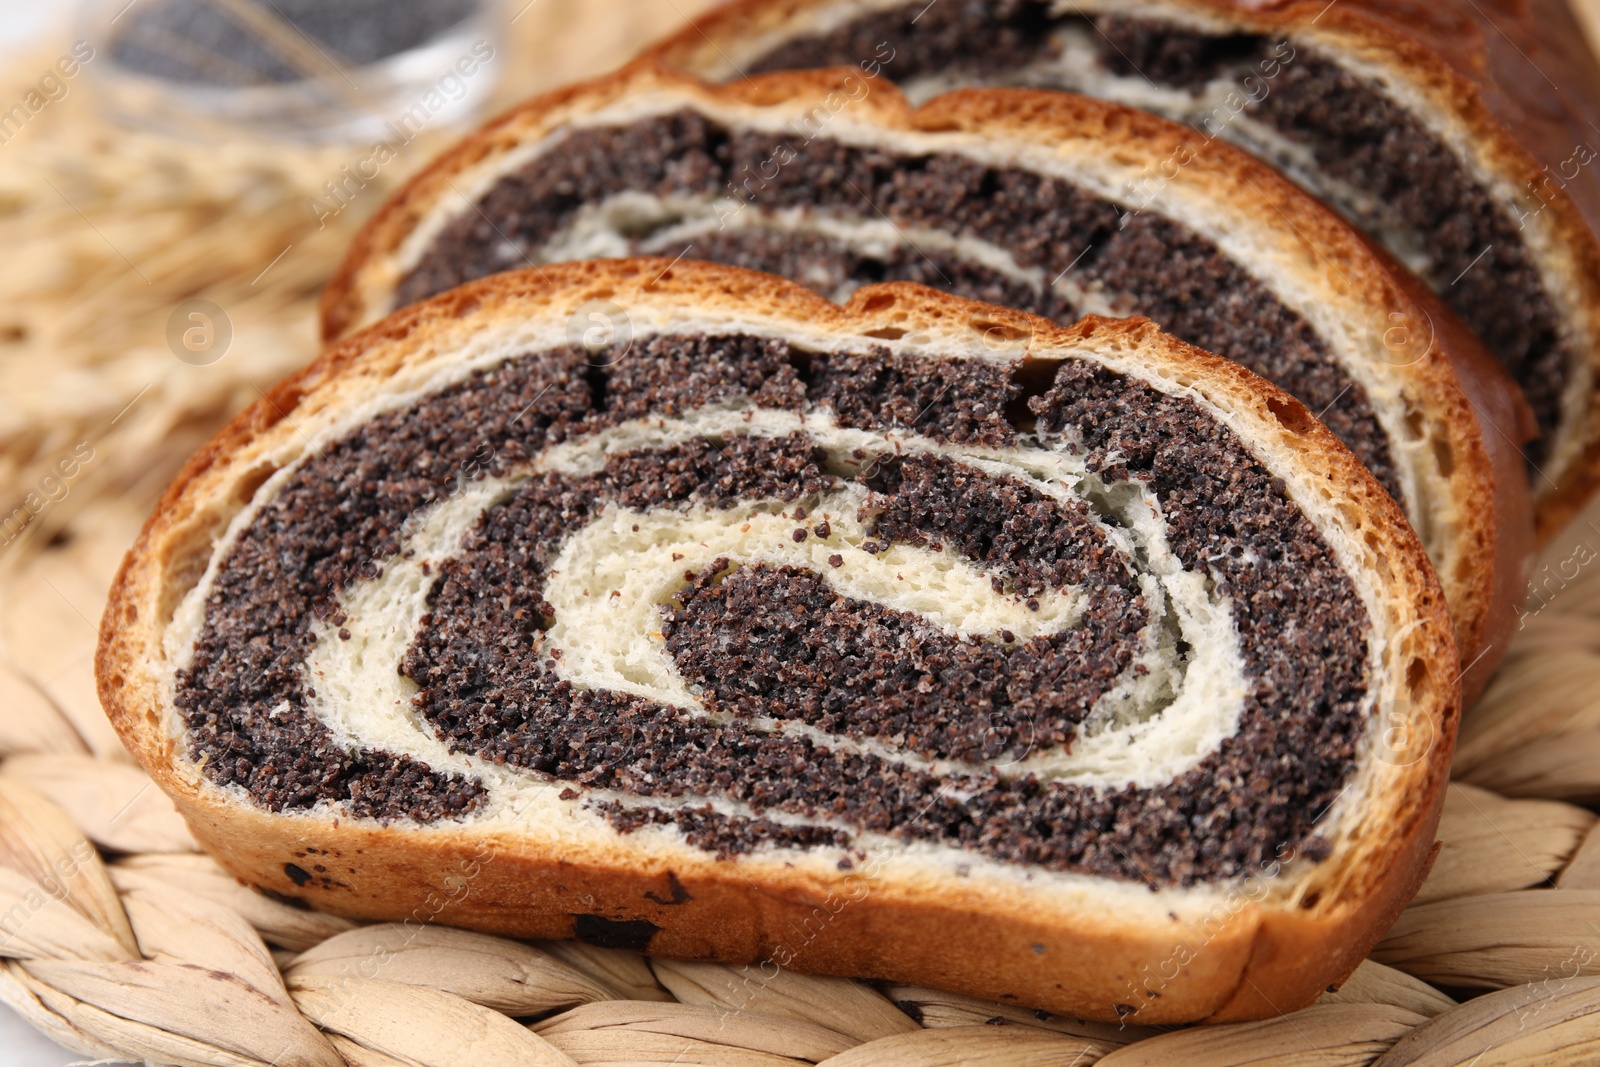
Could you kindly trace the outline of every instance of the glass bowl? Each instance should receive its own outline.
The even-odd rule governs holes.
[[[409,11],[425,11],[424,0],[365,5],[366,22],[346,20],[346,37],[334,43],[315,37],[283,18],[284,5],[267,0],[88,0],[81,15],[80,36],[95,48],[94,59],[85,66],[107,111],[122,124],[197,140],[214,141],[243,133],[308,143],[407,143],[426,127],[464,122],[475,114],[490,93],[506,60],[504,7],[500,0],[455,0],[462,17],[395,51],[393,43],[419,27],[395,23]],[[302,23],[342,7],[338,2],[324,5]],[[339,44],[359,59],[345,58]]]

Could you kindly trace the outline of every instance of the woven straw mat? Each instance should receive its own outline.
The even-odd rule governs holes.
[[[348,150],[187,145],[106,126],[86,85],[75,84],[0,152],[0,489],[5,514],[33,492],[38,509],[24,533],[0,535],[0,911],[27,922],[0,922],[0,1000],[85,1059],[231,1067],[497,1067],[502,1064],[935,1065],[1303,1065],[1314,1067],[1600,1063],[1600,839],[1592,807],[1600,798],[1600,565],[1600,508],[1576,522],[1549,547],[1525,621],[1493,686],[1465,718],[1434,869],[1419,896],[1352,979],[1309,1009],[1263,1022],[1166,1030],[1085,1023],[928,989],[790,974],[659,960],[571,943],[522,943],[448,928],[365,925],[292,907],[246,889],[200,852],[171,806],[121,749],[93,695],[92,664],[97,622],[112,575],[155,496],[185,456],[228,415],[313,354],[315,296],[363,216],[452,135],[429,130],[322,229],[305,205],[347,161]],[[566,3],[538,0],[515,21],[497,104],[608,68],[703,5],[685,0]],[[225,355],[202,366],[175,358],[166,333],[174,308],[197,298],[223,308],[233,333]],[[43,49],[0,70],[0,101],[20,100],[61,49]],[[68,479],[51,475],[69,454],[80,460]]]

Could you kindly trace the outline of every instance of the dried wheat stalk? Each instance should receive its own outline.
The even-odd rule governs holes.
[[[110,491],[146,504],[221,420],[316,354],[314,307],[318,291],[367,214],[460,130],[427,127],[335,214],[312,206],[334,204],[325,183],[346,181],[342,168],[361,159],[371,146],[323,147],[221,141],[187,143],[106,124],[85,76],[7,146],[7,165],[0,173],[0,363],[0,523],[33,493],[42,501],[41,481],[81,444],[95,453],[64,495],[37,512],[25,545],[36,549],[75,514],[85,501]],[[707,0],[670,0],[620,12],[615,5],[531,3],[521,8],[487,75],[501,77],[491,106],[500,107],[555,85],[617,66],[644,44],[707,5]],[[233,325],[232,347],[215,363],[196,367],[175,358],[166,334],[177,305],[195,298],[221,307]],[[56,56],[43,48],[0,69],[0,95],[20,100]]]

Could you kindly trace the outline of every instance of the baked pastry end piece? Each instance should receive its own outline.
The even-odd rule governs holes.
[[[1132,319],[1069,326],[903,284],[865,287],[843,308],[770,276],[696,263],[647,259],[566,264],[485,279],[401,312],[344,342],[239,417],[193,459],[164,497],[120,571],[103,623],[97,670],[102,700],[125,741],[225,867],[260,888],[357,918],[446,922],[523,937],[572,937],[646,952],[925,983],[1098,1020],[1251,1019],[1302,1006],[1354,968],[1419,884],[1434,834],[1459,713],[1458,665],[1442,593],[1420,545],[1387,493],[1302,405],[1251,374]]]

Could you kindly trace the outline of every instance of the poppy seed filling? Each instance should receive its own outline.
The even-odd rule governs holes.
[[[989,165],[955,154],[905,155],[814,137],[797,147],[795,136],[728,127],[692,110],[617,125],[577,129],[525,167],[498,180],[475,206],[449,221],[397,287],[396,306],[406,305],[496,272],[566,257],[554,251],[595,209],[634,193],[664,199],[698,198],[704,209],[685,231],[681,209],[669,207],[661,217],[617,223],[627,243],[604,254],[686,256],[780,274],[835,300],[872,281],[915,281],[966,297],[1012,306],[1070,324],[1085,310],[1055,283],[1064,280],[1102,312],[1145,315],[1188,342],[1241,363],[1302,400],[1351,448],[1397,501],[1404,501],[1389,442],[1361,385],[1349,376],[1311,326],[1208,240],[1163,215],[1129,212],[1062,179]],[[892,247],[855,247],[836,233],[774,228],[773,215],[787,210],[870,224],[893,223]],[[1009,256],[1031,282],[919,235],[934,232],[976,238]],[[709,213],[716,197],[728,213],[712,220]]]
[[[802,351],[780,341],[735,334],[650,336],[623,353],[564,348],[516,357],[373,420],[302,459],[244,522],[212,578],[190,664],[177,674],[176,703],[186,720],[189,752],[214,783],[239,787],[269,811],[303,810],[325,802],[356,816],[427,821],[467,817],[492,799],[486,782],[397,753],[341,743],[320,719],[305,663],[317,642],[347,638],[346,597],[404,560],[411,518],[447,503],[463,484],[501,478],[506,486],[432,574],[425,611],[396,669],[417,684],[412,708],[449,749],[548,783],[622,832],[668,826],[694,847],[728,856],[764,847],[863,849],[872,835],[940,844],[1001,861],[1173,885],[1234,876],[1287,847],[1304,847],[1353,771],[1367,704],[1366,609],[1322,538],[1230,430],[1194,403],[1081,361],[1062,361],[1042,385],[1028,368],[903,354]],[[1086,785],[1046,777],[1017,762],[1040,750],[1071,749],[1098,708],[1139,670],[1160,610],[1108,504],[985,467],[1007,451],[1074,456],[1096,485],[1148,492],[1173,555],[1231,609],[1245,685],[1236,729],[1193,766],[1159,785]],[[553,590],[560,553],[594,523],[700,515],[708,509],[773,523],[832,558],[820,567],[723,556],[685,572],[659,610],[659,654],[696,694],[696,709],[565,678]],[[1033,633],[953,634],[920,615],[836,587],[868,557],[939,552],[980,574],[1025,620],[1070,593],[1072,624]],[[533,469],[537,458],[616,430],[718,408],[792,417],[788,432],[744,431],[604,453],[597,467]],[[824,449],[826,425],[886,433],[918,447]],[[861,502],[855,515],[817,509],[838,498]]]
[[[1402,234],[1390,251],[1419,250],[1426,262],[1419,271],[1521,384],[1543,435],[1530,449],[1530,462],[1541,460],[1559,423],[1574,357],[1556,306],[1515,218],[1447,145],[1376,82],[1301,44],[1252,33],[1213,33],[1152,18],[1082,13],[1074,5],[1057,14],[1039,0],[947,0],[928,9],[920,2],[866,14],[824,34],[795,37],[742,65],[747,74],[855,64],[876,56],[883,76],[900,83],[1041,85],[1121,99],[1115,83],[1080,84],[1088,68],[1125,79],[1137,92],[1125,102],[1161,112],[1259,152],[1268,151],[1236,117],[1252,120],[1311,153],[1315,166],[1294,165],[1295,177],[1374,235]],[[1063,34],[1077,35],[1092,52],[1093,62],[1053,65]],[[1206,89],[1220,83],[1235,91],[1238,102],[1213,111]],[[1186,102],[1151,102],[1145,87],[1182,90]]]

